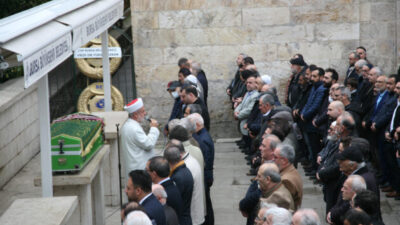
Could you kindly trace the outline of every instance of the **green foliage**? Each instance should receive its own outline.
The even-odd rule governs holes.
[[[2,83],[10,79],[18,77],[23,76],[23,68],[22,66],[19,66],[15,67],[9,68],[5,70],[0,70],[0,83]]]
[[[0,19],[10,16],[17,13],[34,7],[47,2],[52,1],[50,0],[0,0]]]

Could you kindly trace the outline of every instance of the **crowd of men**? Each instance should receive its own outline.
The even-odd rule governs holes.
[[[346,73],[341,75],[333,68],[324,69],[312,64],[307,64],[301,54],[294,55],[290,60],[291,75],[288,81],[284,99],[285,105],[281,105],[276,89],[270,76],[259,74],[252,58],[244,54],[239,54],[236,61],[238,68],[235,76],[226,90],[231,102],[242,139],[236,143],[243,152],[250,168],[248,175],[255,176],[239,206],[242,215],[247,218],[247,224],[278,224],[320,224],[317,214],[309,209],[301,209],[303,192],[302,179],[296,168],[301,163],[307,176],[317,185],[322,186],[326,208],[326,218],[321,218],[330,224],[383,224],[380,208],[380,191],[386,192],[385,197],[400,200],[400,139],[400,80],[398,74],[385,75],[378,66],[374,66],[367,58],[367,50],[361,46],[349,54],[349,63]]]
[[[214,143],[209,133],[210,125],[210,119],[207,106],[208,88],[207,78],[199,63],[182,58],[178,63],[179,69],[178,80],[169,82],[167,88],[174,102],[168,124],[163,129],[163,133],[170,139],[159,156],[154,150],[160,133],[156,119],[148,119],[150,127],[148,134],[143,130],[142,124],[146,119],[146,112],[141,98],[135,99],[123,108],[129,113],[129,117],[121,130],[121,145],[125,161],[127,182],[125,191],[129,202],[122,207],[121,216],[126,225],[145,225],[149,224],[164,225],[214,225],[214,216],[210,194],[210,189],[213,183]],[[135,216],[131,216],[133,212]]]
[[[238,122],[238,129],[243,137],[237,144],[243,152],[250,168],[248,175],[253,177],[245,195],[239,204],[240,211],[247,220],[247,224],[288,224],[305,225],[320,224],[322,219],[331,224],[383,224],[380,208],[380,191],[387,192],[386,196],[400,201],[400,183],[398,142],[400,130],[400,80],[397,74],[386,75],[368,60],[365,48],[359,47],[349,54],[349,64],[346,74],[341,75],[333,68],[324,69],[312,64],[307,64],[301,54],[297,54],[290,59],[291,75],[288,82],[283,105],[278,97],[277,90],[270,76],[259,74],[252,58],[240,53],[236,61],[238,69],[226,91],[232,103],[233,116]],[[125,191],[129,201],[124,207],[121,215],[126,224],[182,224],[214,224],[214,216],[210,194],[210,189],[213,183],[214,144],[210,134],[210,118],[207,105],[208,91],[208,81],[199,63],[181,57],[179,64],[178,80],[169,82],[166,88],[174,102],[168,123],[162,131],[169,139],[161,155],[156,156],[154,149],[160,133],[157,120],[149,119],[150,129],[147,135],[141,124],[146,117],[143,101],[139,98],[124,106],[130,117],[121,130],[121,144],[126,164],[128,182]],[[303,182],[297,168],[300,163],[314,184],[322,186],[326,208],[326,218],[319,218],[315,210],[302,208]],[[134,222],[137,218],[146,222]],[[129,216],[134,212],[136,216]]]

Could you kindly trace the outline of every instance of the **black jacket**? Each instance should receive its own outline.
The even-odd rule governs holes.
[[[261,191],[258,187],[258,184],[256,180],[253,180],[248,189],[244,198],[240,201],[239,205],[239,209],[244,212],[248,214],[246,225],[250,225],[254,224],[254,220],[256,216],[256,212],[257,206],[260,200],[261,195]]]
[[[326,212],[328,212],[335,204],[338,196],[340,192],[341,185],[344,181],[343,179],[339,179],[341,175],[337,161],[335,156],[338,151],[339,141],[328,141],[326,146],[323,148],[319,154],[323,158],[320,166],[318,169],[318,173],[320,178],[323,183],[323,188],[324,198],[326,202]]]
[[[179,224],[179,221],[176,213],[173,208],[169,206],[166,204],[164,206],[163,205],[164,211],[166,218],[167,225],[174,225]]]
[[[323,137],[326,136],[327,130],[329,125],[328,124],[329,117],[327,114],[328,107],[330,103],[329,100],[329,90],[328,88],[325,92],[325,96],[323,100],[322,104],[318,111],[317,115],[314,117],[315,123],[318,129],[321,133]]]
[[[167,200],[166,204],[172,207],[175,211],[179,219],[179,221],[182,221],[183,217],[183,202],[182,197],[179,190],[176,186],[172,180],[167,180],[161,184],[164,188],[167,194]]]
[[[204,101],[207,106],[208,90],[208,82],[204,71],[202,70],[201,69],[197,75],[197,78],[198,80],[201,84],[203,88],[204,96]]]
[[[208,108],[203,101],[199,98],[197,98],[197,100],[192,104],[197,104],[201,106],[202,113],[201,114],[202,117],[204,121],[204,126],[209,132],[210,128],[210,118],[208,110]]]
[[[185,164],[182,165],[178,167],[177,167],[173,173],[170,178],[174,181],[177,187],[180,192],[183,202],[183,218],[181,224],[182,225],[191,225],[192,223],[190,212],[191,200],[192,200],[193,186],[194,183],[192,175],[188,168],[187,168]]]
[[[360,102],[361,106],[361,113],[360,115],[362,119],[369,111],[370,111],[373,106],[374,102],[373,85],[366,80],[365,79],[362,83],[361,89],[359,89],[356,99],[356,101]]]
[[[359,79],[359,75],[356,73],[355,66],[350,66],[347,71],[346,74],[346,76],[344,82],[345,87],[347,84],[347,80],[350,78],[355,78],[357,80]]]
[[[259,109],[259,101],[260,100],[256,100],[255,104],[254,104],[249,116],[247,120],[247,126],[250,131],[253,135],[257,135],[259,133],[261,126],[261,121],[262,115]],[[259,97],[257,98],[259,99]]]
[[[166,225],[166,219],[163,207],[161,204],[153,194],[151,194],[148,198],[143,201],[141,205],[145,210],[150,219],[155,220],[157,224],[158,225]]]

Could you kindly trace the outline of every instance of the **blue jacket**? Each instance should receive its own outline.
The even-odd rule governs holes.
[[[167,194],[167,200],[166,204],[172,207],[175,211],[181,224],[184,220],[183,219],[183,201],[179,190],[176,186],[172,180],[167,180],[161,184],[164,188]]]
[[[383,105],[381,104],[382,106],[379,112],[379,114],[375,115],[373,122],[377,123],[375,125],[376,129],[382,129],[386,127],[390,122],[395,108],[397,105],[397,96],[393,93],[388,93]],[[383,98],[381,101],[382,102]]]
[[[205,164],[204,169],[204,175],[205,183],[206,185],[211,186],[213,182],[213,173],[214,153],[215,153],[214,148],[214,144],[212,139],[208,132],[205,128],[202,129],[192,135],[194,139],[198,142],[203,155]]]
[[[153,194],[151,194],[148,198],[143,201],[141,205],[142,205],[145,210],[147,214],[150,218],[151,219],[156,221],[157,225],[166,225],[166,219],[163,206],[161,204]]]
[[[312,124],[312,120],[317,113],[323,102],[323,97],[324,99],[326,89],[321,81],[314,84],[309,95],[306,105],[302,108],[301,114],[303,117],[306,125],[306,129],[310,131],[310,129],[314,131],[318,131],[317,130]]]
[[[182,107],[182,103],[180,99],[180,97],[179,97],[174,100],[174,105],[172,109],[171,114],[168,121],[172,120],[173,119],[177,119],[175,118],[179,119],[183,117]]]
[[[173,173],[170,178],[174,181],[181,195],[183,202],[183,216],[182,220],[181,225],[192,225],[191,215],[190,214],[191,210],[190,209],[192,197],[194,181],[191,173],[184,163],[183,164],[175,169]]]

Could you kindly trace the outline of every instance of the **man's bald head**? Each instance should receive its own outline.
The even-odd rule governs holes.
[[[321,224],[320,221],[318,214],[312,209],[299,209],[293,216],[292,221],[293,225],[319,225]]]
[[[168,197],[166,192],[163,186],[159,184],[152,184],[152,191],[153,195],[157,198],[162,205],[165,205],[166,203],[167,197]]]
[[[279,169],[277,165],[273,162],[266,162],[261,165],[259,169],[265,174],[266,170],[267,171],[275,172],[279,174]]]
[[[330,118],[335,119],[336,119],[343,113],[345,109],[344,104],[340,101],[334,101],[329,104],[327,114]]]

